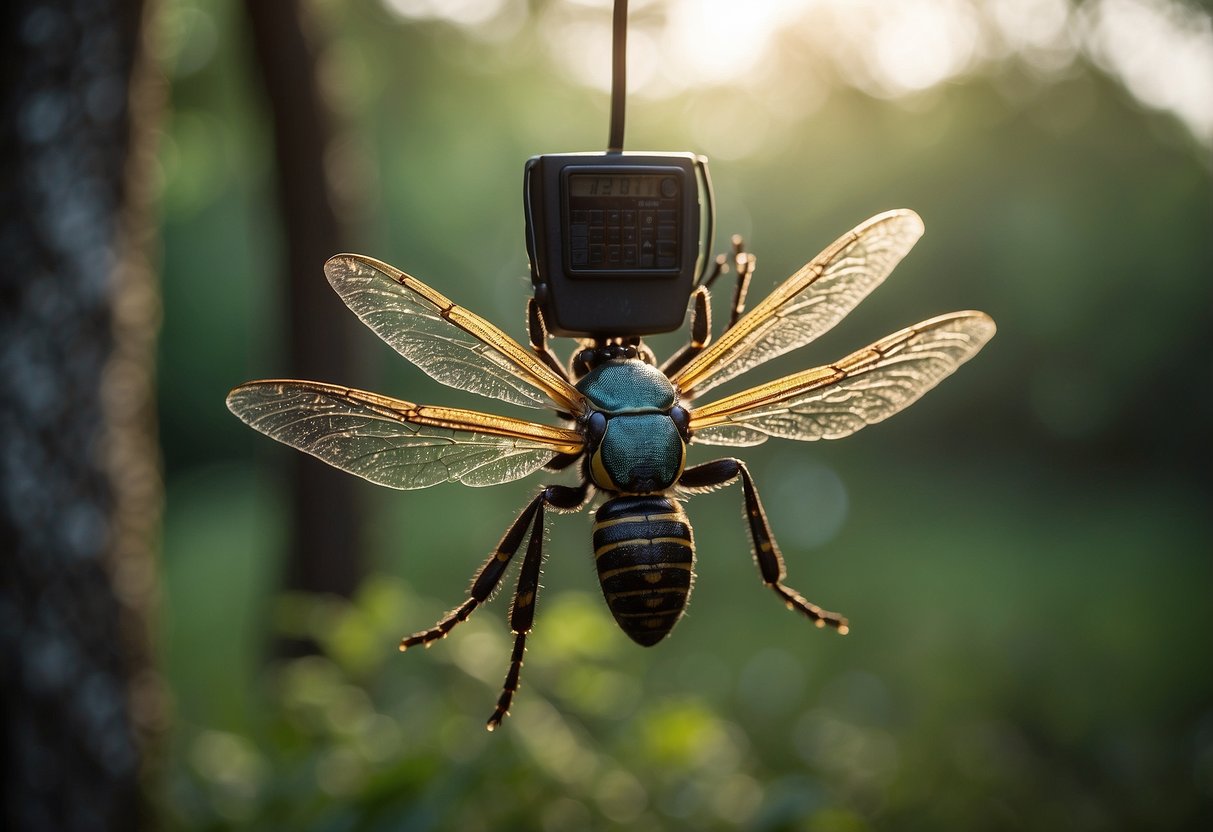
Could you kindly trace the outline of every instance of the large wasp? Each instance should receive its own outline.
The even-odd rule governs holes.
[[[507,714],[517,689],[527,636],[531,631],[542,563],[545,510],[575,511],[602,492],[593,527],[593,553],[606,602],[619,626],[633,641],[648,647],[664,638],[683,614],[691,589],[695,555],[692,528],[678,498],[740,480],[753,552],[763,582],[787,605],[820,626],[847,632],[846,618],[820,608],[783,583],[786,569],[750,473],[743,461],[726,457],[686,468],[687,444],[754,446],[774,437],[804,441],[843,438],[910,405],[979,351],[995,332],[993,319],[978,311],[944,314],[894,333],[835,362],[806,370],[699,405],[705,392],[777,356],[807,344],[835,325],[886,277],[924,231],[921,219],[910,210],[879,214],[840,238],[743,316],[743,298],[754,258],[737,247],[738,283],[730,325],[711,343],[707,279],[692,293],[689,343],[661,367],[639,338],[584,340],[565,370],[550,349],[542,313],[533,299],[529,306],[529,349],[425,284],[387,264],[359,255],[335,255],[324,268],[331,285],[355,314],[397,352],[441,383],[519,406],[554,409],[563,427],[468,410],[422,405],[332,384],[292,380],[256,380],[233,389],[226,404],[254,429],[372,482],[398,489],[416,489],[452,481],[480,487],[513,481],[534,472],[579,466],[579,484],[546,486],[526,505],[472,581],[467,599],[431,628],[402,639],[400,650],[444,637],[492,595],[524,540],[528,541],[508,621],[516,638],[502,693],[486,726],[492,731]]]

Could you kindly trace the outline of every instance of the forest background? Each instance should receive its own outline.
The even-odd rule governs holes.
[[[918,210],[928,232],[891,279],[821,342],[761,369],[761,380],[831,360],[902,326],[951,309],[984,309],[1000,327],[984,353],[909,412],[842,442],[744,448],[788,564],[790,585],[852,621],[846,638],[811,628],[764,591],[749,554],[738,488],[689,500],[701,560],[689,614],[666,643],[642,651],[613,626],[591,568],[585,515],[549,520],[549,559],[521,692],[501,731],[482,731],[508,663],[507,601],[499,598],[432,650],[399,655],[396,643],[459,602],[473,572],[542,478],[480,491],[452,485],[398,494],[326,471],[244,428],[222,405],[227,390],[246,379],[301,374],[427,403],[486,408],[486,401],[433,384],[359,326],[323,281],[322,258],[341,247],[391,262],[522,339],[528,282],[521,217],[521,166],[534,153],[601,149],[607,141],[609,2],[361,0],[280,4],[164,0],[150,14],[144,38],[165,99],[152,124],[153,259],[162,311],[154,391],[164,506],[145,611],[153,694],[141,780],[145,815],[172,829],[799,829],[1188,829],[1213,821],[1213,741],[1210,286],[1213,275],[1213,25],[1206,5],[1165,0],[633,2],[627,148],[701,151],[711,159],[718,206],[718,251],[738,232],[758,256],[753,302],[859,220],[893,207]],[[34,665],[44,642],[23,638],[10,659]]]

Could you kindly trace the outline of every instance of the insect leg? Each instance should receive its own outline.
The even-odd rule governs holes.
[[[707,347],[711,340],[711,330],[709,292],[715,281],[722,275],[730,271],[730,256],[722,254],[717,256],[713,269],[692,295],[692,302],[690,322],[690,339],[683,348],[668,359],[660,368],[668,377],[679,371],[700,352]],[[756,257],[745,250],[744,242],[740,235],[734,235],[731,240],[733,249],[731,258],[734,264],[732,270],[737,274],[729,321],[726,330],[736,324],[744,311],[749,284],[756,265]]]
[[[579,460],[582,456],[584,452],[580,451],[574,454],[556,454],[544,467],[545,470],[555,472],[565,470]]]
[[[533,350],[544,363],[565,381],[570,381],[567,373],[548,346],[549,335],[540,306],[535,299],[530,298],[527,306],[528,332],[531,346]]]
[[[544,512],[542,503],[535,514],[510,614],[510,626],[515,638],[510,665],[501,693],[494,711],[486,723],[486,727],[490,732],[497,727],[508,713],[514,696],[518,688],[526,641],[533,624],[543,555]],[[588,492],[588,483],[578,487],[552,486],[541,495],[544,503],[565,510],[579,507],[584,501]]]
[[[705,288],[710,289],[713,283],[723,274],[728,272],[728,255],[721,254],[716,256],[712,270],[699,284]]]
[[[506,716],[518,687],[527,637],[532,627],[542,561],[543,538],[544,530],[542,507],[535,515],[510,614],[510,626],[515,638],[510,664],[496,707],[486,724],[488,731],[494,730]]]
[[[726,330],[736,324],[744,311],[746,297],[750,281],[756,265],[756,258],[752,253],[745,251],[744,242],[740,235],[732,236],[733,256],[737,278],[735,284],[733,303],[729,323]]]
[[[402,639],[399,650],[403,651],[418,644],[428,646],[434,641],[444,637],[459,623],[467,619],[475,609],[493,594],[512,558],[516,552],[531,521],[545,500],[546,490],[535,497],[525,508],[508,530],[473,580],[468,599],[459,607],[451,611],[433,627]]]
[[[478,606],[487,601],[496,589],[505,571],[520,545],[534,516],[545,504],[567,510],[579,507],[586,499],[590,487],[588,479],[578,486],[549,486],[537,495],[523,510],[505,534],[473,580],[468,599],[460,606],[450,612],[433,627],[402,639],[399,648],[402,652],[418,644],[428,646],[434,641],[444,637],[459,623],[467,619]]]
[[[849,629],[847,619],[839,614],[824,610],[808,601],[796,591],[783,584],[786,568],[750,474],[744,463],[736,459],[720,459],[686,469],[678,484],[691,488],[707,488],[727,484],[737,478],[741,478],[746,511],[746,516],[754,548],[754,557],[764,582],[790,607],[804,614],[819,627],[830,626],[845,634]]]
[[[670,376],[677,372],[706,347],[711,339],[711,329],[709,295],[707,284],[697,287],[691,297],[690,334],[688,343],[678,352],[671,356],[660,368],[665,375]],[[718,267],[723,263],[724,257],[722,254],[718,262]]]

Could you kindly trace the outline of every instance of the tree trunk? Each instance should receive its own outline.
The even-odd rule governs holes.
[[[4,771],[0,827],[16,830],[132,830],[145,819],[138,780],[149,740],[163,721],[159,679],[152,668],[147,616],[156,583],[154,552],[161,501],[153,396],[153,356],[160,305],[149,253],[154,234],[148,173],[162,88],[144,50],[146,4],[142,0],[8,0],[0,33],[0,120],[0,249],[5,259],[0,274],[0,486],[0,680],[0,764]]]
[[[329,172],[332,166],[336,117],[323,96],[318,75],[319,31],[298,0],[245,0],[255,60],[272,117],[279,204],[285,247],[283,255],[292,376],[353,384],[354,372],[352,357],[356,319],[340,304],[321,271],[326,258],[347,249],[348,237]],[[292,516],[284,581],[286,589],[351,596],[363,575],[362,522],[352,478],[304,454],[295,454],[291,462]],[[280,649],[290,656],[315,648],[304,641],[280,644]]]

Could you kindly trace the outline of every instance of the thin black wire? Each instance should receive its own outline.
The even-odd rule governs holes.
[[[619,152],[623,151],[624,137],[626,93],[626,61],[627,15],[628,5],[627,0],[615,0],[613,20],[612,90],[611,95],[610,130],[608,145],[608,152]]]

